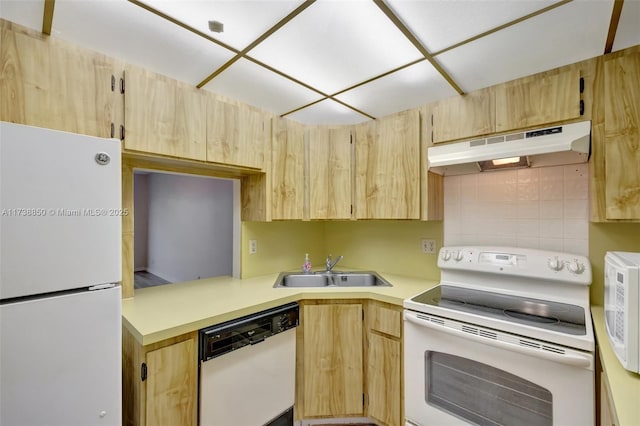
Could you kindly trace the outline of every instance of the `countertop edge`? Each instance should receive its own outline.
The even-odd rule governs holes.
[[[207,282],[187,282],[183,292],[181,287],[149,289],[130,299],[123,299],[122,324],[141,345],[145,346],[258,312],[292,302],[299,302],[305,300],[327,300],[350,299],[373,300],[383,302],[402,307],[403,302],[406,298],[437,285],[437,281],[391,275],[381,273],[394,287],[368,288],[359,287],[334,289],[314,288],[274,289],[273,284],[278,274],[246,279],[236,279],[229,277],[218,277]],[[234,298],[228,309],[219,305],[215,308],[200,308],[201,313],[190,313],[182,319],[173,319],[170,307],[174,300],[177,305],[191,305],[205,293],[206,297],[219,296]],[[156,315],[162,324],[150,325],[146,315]],[[249,302],[239,301],[246,292]]]
[[[637,426],[640,422],[640,375],[631,372],[624,369],[618,360],[612,348],[607,335],[604,322],[604,309],[602,306],[592,305],[591,309],[597,343],[597,349],[599,352],[602,367],[607,377],[607,381],[605,385],[610,395],[610,402],[613,406],[614,412],[610,413],[615,417],[616,425],[621,426]]]

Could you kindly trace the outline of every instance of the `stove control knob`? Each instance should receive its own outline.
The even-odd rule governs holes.
[[[549,259],[548,264],[549,268],[555,271],[559,271],[563,268],[564,264],[557,258],[559,257],[556,257]]]
[[[454,256],[454,260],[457,262],[463,260],[464,254],[462,250],[455,252]]]
[[[450,260],[451,256],[451,253],[447,250],[443,250],[445,251],[442,251],[440,256],[443,261],[447,261]]]
[[[580,274],[584,272],[585,270],[585,266],[581,263],[577,261],[573,261],[569,263],[567,267],[568,267],[569,271],[575,274]]]

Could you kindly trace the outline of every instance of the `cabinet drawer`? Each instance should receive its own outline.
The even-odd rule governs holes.
[[[375,303],[371,303],[368,311],[369,313],[369,319],[370,329],[396,337],[401,338],[402,322],[401,309],[396,309]]]

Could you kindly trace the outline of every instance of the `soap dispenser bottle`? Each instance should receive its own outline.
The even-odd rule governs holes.
[[[303,273],[311,273],[311,270],[312,266],[309,258],[309,254],[307,252],[305,255],[305,259],[304,263],[302,267]]]

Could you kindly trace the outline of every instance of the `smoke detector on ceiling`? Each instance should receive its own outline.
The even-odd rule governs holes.
[[[211,32],[222,33],[224,30],[224,24],[221,22],[213,20],[214,21],[208,21],[208,26]]]

